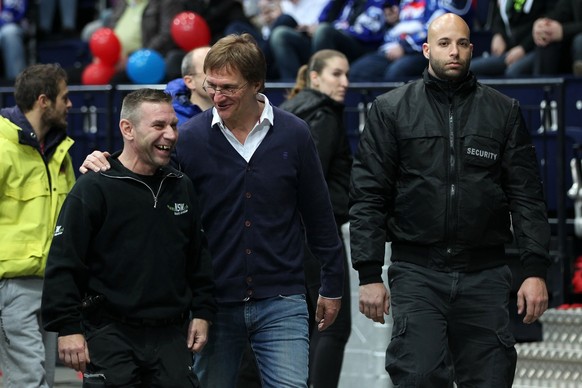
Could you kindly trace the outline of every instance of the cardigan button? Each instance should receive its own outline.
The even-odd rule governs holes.
[[[247,222],[246,220],[244,224],[245,226],[246,227],[250,227],[251,225],[251,221],[247,220]]]

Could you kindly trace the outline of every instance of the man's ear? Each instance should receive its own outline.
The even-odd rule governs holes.
[[[121,119],[119,123],[119,127],[122,135],[126,140],[133,140],[134,138],[134,129],[133,125],[129,120],[125,119]]]
[[[189,75],[187,75],[183,77],[183,80],[187,88],[191,90],[195,89],[195,85],[194,83],[193,76]]]
[[[426,59],[429,59],[430,47],[428,43],[423,43],[422,47],[423,51],[423,54]]]
[[[37,102],[42,109],[45,109],[51,102],[51,100],[45,95],[47,94],[42,94],[38,96],[37,101]]]

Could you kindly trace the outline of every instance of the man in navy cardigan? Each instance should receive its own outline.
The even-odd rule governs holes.
[[[316,315],[319,329],[324,330],[334,322],[341,304],[343,275],[342,248],[335,224],[328,192],[315,146],[306,123],[295,116],[272,106],[262,91],[264,87],[266,68],[264,56],[250,34],[226,36],[213,45],[205,60],[204,69],[206,76],[204,87],[214,104],[213,108],[193,117],[180,127],[180,139],[176,148],[175,162],[193,181],[201,203],[202,223],[209,241],[213,264],[219,309],[205,348],[195,356],[194,369],[203,387],[234,387],[242,355],[249,341],[254,351],[264,387],[286,387],[307,388],[309,335],[303,264],[305,240],[321,264],[321,286]],[[85,161],[84,167],[95,169],[108,166],[107,160],[94,154]]]

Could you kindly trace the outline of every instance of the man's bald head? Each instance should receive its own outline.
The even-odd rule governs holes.
[[[423,44],[423,54],[429,61],[429,73],[438,78],[444,80],[458,80],[464,78],[468,72],[473,48],[470,42],[470,30],[467,24],[459,15],[448,13],[440,16],[431,22],[428,29],[427,42]]]
[[[182,61],[181,69],[183,77],[187,75],[194,75],[199,73],[203,73],[203,65],[206,55],[211,48],[208,46],[203,46],[194,49],[188,52],[184,57]]]

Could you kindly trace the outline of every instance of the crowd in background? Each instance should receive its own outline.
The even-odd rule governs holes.
[[[179,12],[192,11],[204,18],[210,28],[211,43],[228,34],[248,32],[257,40],[267,59],[267,81],[293,82],[300,66],[306,63],[312,54],[322,49],[334,49],[346,54],[351,66],[350,80],[354,82],[369,82],[398,81],[416,77],[428,63],[421,50],[430,21],[448,11],[462,16],[472,29],[475,48],[471,70],[478,76],[505,77],[543,76],[561,74],[582,75],[582,0],[338,0],[227,0],[218,2],[203,0],[20,0],[8,2],[0,0],[0,44],[3,66],[0,78],[10,84],[25,65],[36,61],[30,41],[42,46],[44,41],[75,39],[87,43],[95,29],[104,26],[112,28],[119,36],[123,50],[111,83],[131,83],[125,73],[125,63],[130,53],[141,48],[156,49],[166,60],[166,82],[179,77],[181,59],[185,53],[171,40],[170,23]],[[70,83],[80,83],[81,68],[69,72]],[[142,23],[130,23],[137,16]]]

